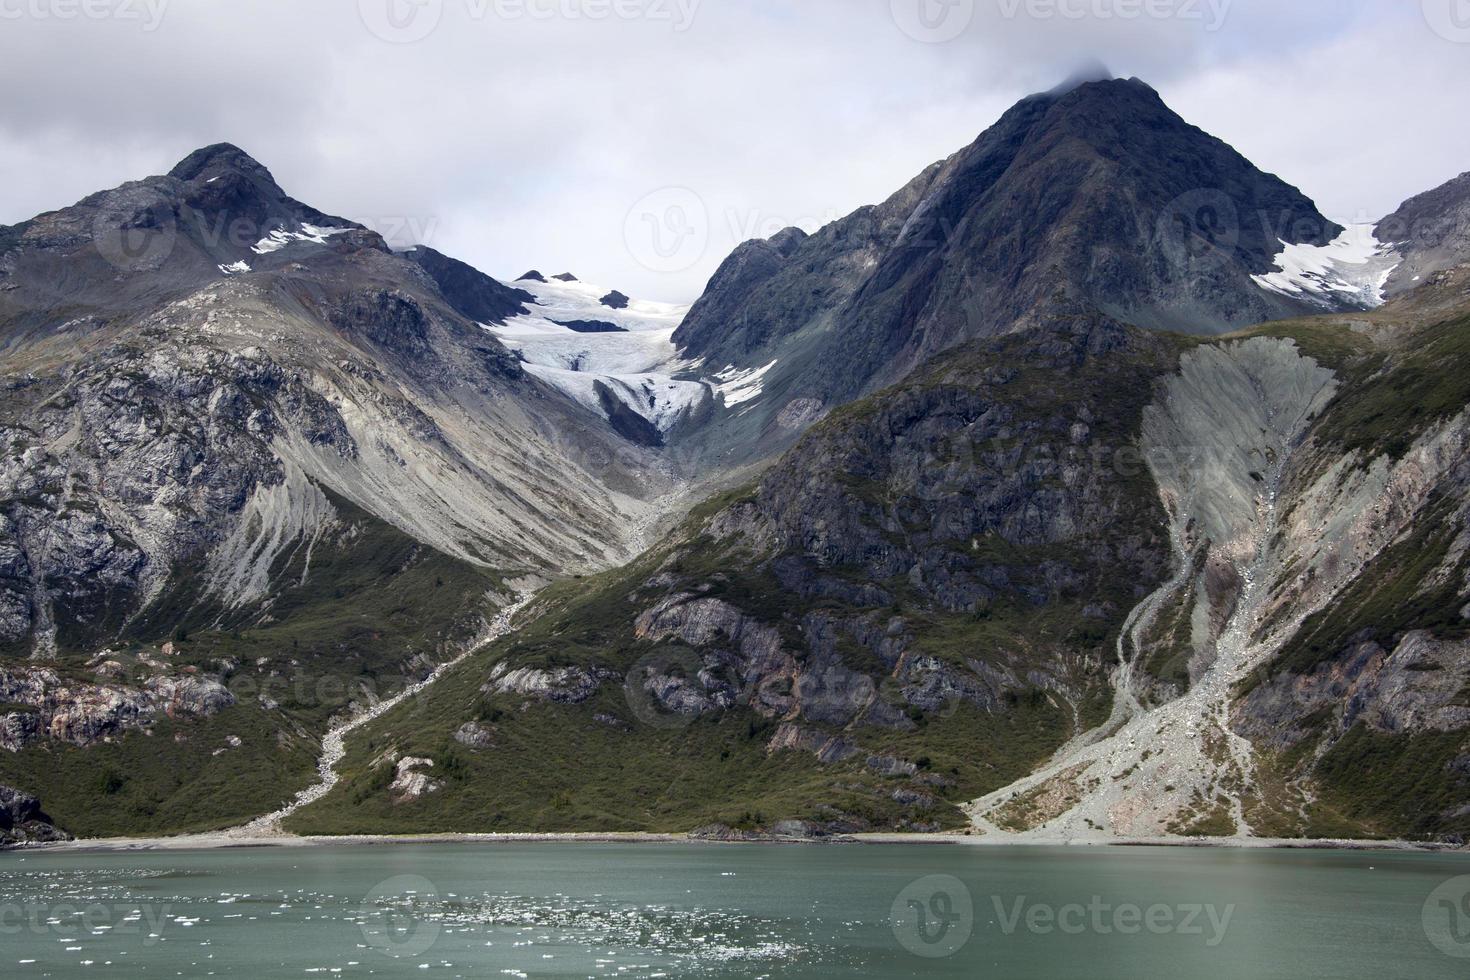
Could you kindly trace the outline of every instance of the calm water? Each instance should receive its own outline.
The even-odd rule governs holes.
[[[885,978],[1254,977],[1466,977],[1469,971],[1470,928],[1470,857],[1420,854],[1139,849],[1056,849],[929,846],[841,847],[563,845],[393,846],[80,855],[0,854],[0,977],[211,976]]]

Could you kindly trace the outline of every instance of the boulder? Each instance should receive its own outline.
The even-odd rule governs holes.
[[[50,818],[43,812],[39,799],[8,786],[0,785],[0,849],[28,844],[56,842],[72,839],[70,835],[55,827]]]

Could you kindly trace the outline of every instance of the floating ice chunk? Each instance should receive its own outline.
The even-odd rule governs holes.
[[[1384,303],[1383,288],[1402,260],[1392,244],[1379,242],[1374,233],[1374,224],[1350,224],[1337,239],[1325,246],[1282,243],[1283,251],[1274,259],[1278,271],[1252,278],[1261,287],[1279,294],[1331,307],[1346,303],[1371,308]]]

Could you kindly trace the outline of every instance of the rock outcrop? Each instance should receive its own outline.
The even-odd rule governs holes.
[[[200,719],[213,716],[237,703],[235,696],[216,679],[196,676],[153,676],[141,687],[73,683],[64,681],[54,670],[42,668],[0,669],[0,702],[26,706],[27,710],[0,715],[0,747],[15,753],[46,738],[86,748],[129,731],[145,729],[159,717]]]
[[[70,840],[72,836],[55,826],[42,810],[40,802],[37,798],[0,784],[0,850],[13,847]]]

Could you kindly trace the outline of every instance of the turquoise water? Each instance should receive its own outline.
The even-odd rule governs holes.
[[[697,846],[529,844],[320,847],[104,854],[0,853],[0,977],[203,976],[264,977],[575,977],[930,978],[1463,977],[1470,973],[1470,858],[1461,855],[1315,851],[963,847],[957,846]]]

